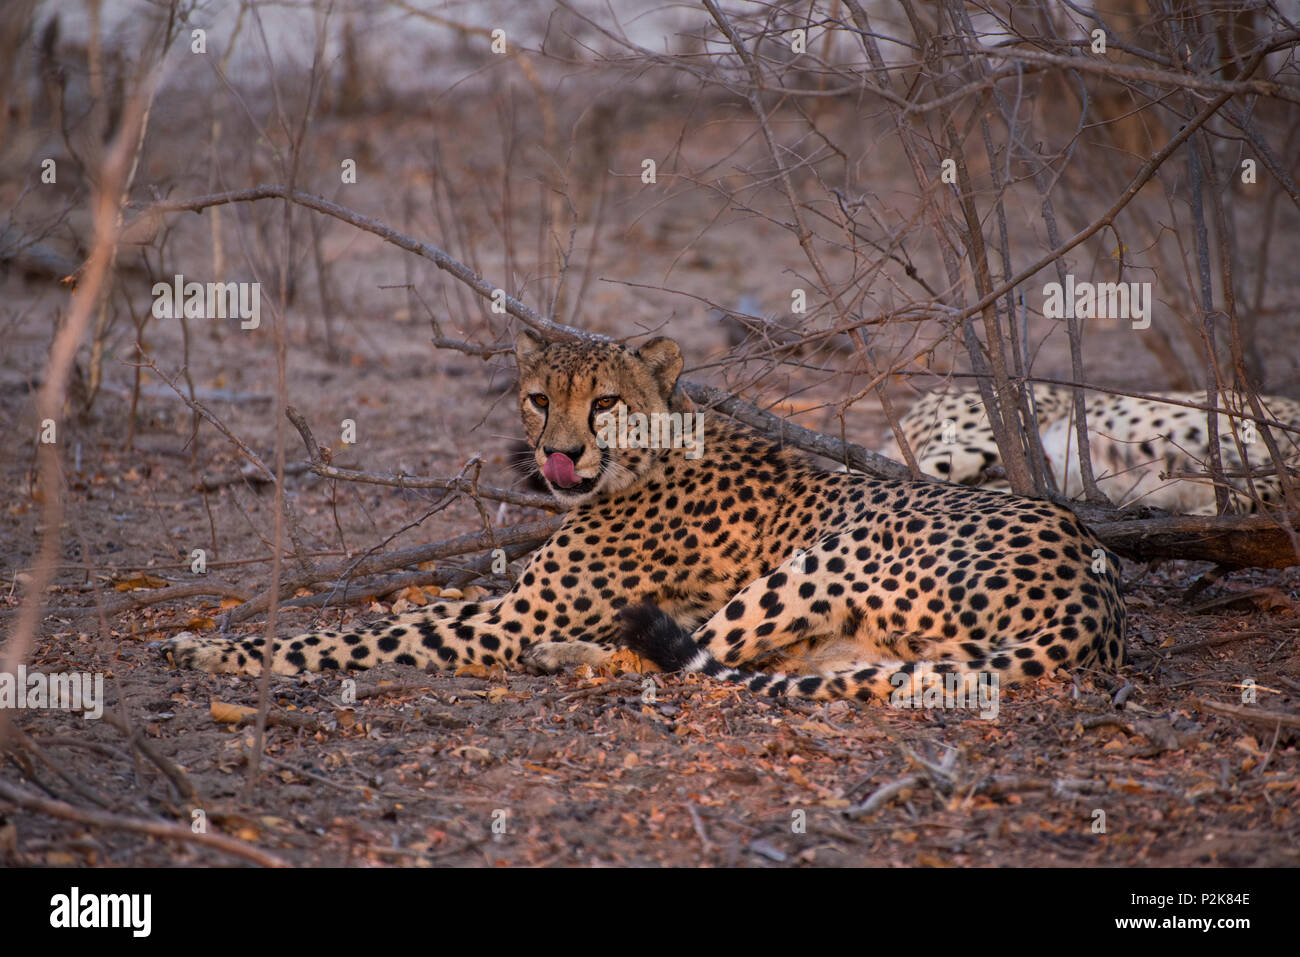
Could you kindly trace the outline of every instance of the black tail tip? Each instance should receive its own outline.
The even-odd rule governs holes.
[[[644,603],[639,605],[625,607],[618,613],[621,621],[620,643],[640,656],[653,662],[665,672],[681,671],[698,653],[699,649],[689,633],[674,622],[671,617],[652,604]]]

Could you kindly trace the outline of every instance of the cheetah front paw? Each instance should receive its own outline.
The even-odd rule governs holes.
[[[231,642],[220,638],[202,637],[190,631],[183,631],[164,641],[151,643],[148,647],[162,658],[170,661],[179,667],[221,673],[233,673],[243,670],[236,664],[233,653],[234,647]]]
[[[525,650],[520,657],[520,663],[528,671],[539,674],[548,674],[583,664],[599,666],[609,657],[610,651],[602,646],[589,642],[575,641],[573,642],[545,642],[534,645]]]

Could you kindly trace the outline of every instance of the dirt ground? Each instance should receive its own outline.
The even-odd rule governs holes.
[[[996,722],[964,713],[771,703],[698,678],[598,675],[455,677],[389,664],[356,677],[355,704],[345,705],[336,677],[272,678],[273,717],[262,774],[248,792],[252,729],[214,721],[214,704],[256,707],[256,680],[173,671],[146,650],[146,642],[167,633],[174,614],[120,616],[106,635],[55,622],[31,666],[45,671],[96,670],[108,674],[111,702],[196,794],[212,828],[303,865],[921,865],[1295,866],[1298,862],[1296,733],[1209,713],[1200,701],[1239,701],[1243,677],[1254,677],[1267,708],[1296,714],[1300,677],[1294,613],[1217,608],[1193,615],[1175,606],[1183,576],[1129,569],[1134,662],[1119,674],[1054,678],[1004,691]],[[185,821],[195,808],[148,758],[134,754],[122,729],[57,712],[36,712],[16,719],[48,766],[27,750],[12,752],[2,776],[84,804]],[[7,864],[166,866],[224,862],[216,852],[17,813]],[[1244,577],[1219,597],[1253,586],[1295,597],[1293,575]],[[894,783],[903,786],[876,807],[862,809],[863,800]],[[196,602],[179,617],[212,614],[212,606]],[[308,624],[308,615],[288,614],[284,629]],[[1211,648],[1190,645],[1239,635]]]
[[[354,689],[333,676],[272,677],[272,718],[259,774],[251,778],[253,730],[237,709],[258,706],[257,679],[174,670],[147,646],[182,629],[211,630],[219,613],[266,587],[274,517],[270,487],[237,478],[244,462],[224,435],[205,423],[191,441],[192,414],[155,375],[144,372],[132,422],[135,328],[123,315],[110,339],[104,386],[89,412],[70,418],[59,443],[70,490],[60,570],[29,668],[104,673],[115,723],[50,711],[12,713],[24,737],[5,752],[0,779],[77,807],[190,824],[199,810],[208,827],[295,865],[1149,866],[1300,866],[1300,742],[1295,728],[1229,713],[1253,681],[1260,709],[1300,716],[1300,570],[1238,573],[1182,602],[1203,565],[1124,566],[1131,660],[1118,674],[1076,673],[1004,690],[996,721],[963,712],[772,703],[697,677],[582,672],[550,676],[430,673],[394,665],[356,674]],[[520,434],[508,362],[433,349],[427,309],[439,317],[448,336],[505,342],[513,328],[465,299],[431,266],[335,222],[322,223],[328,283],[319,284],[307,239],[294,252],[298,285],[287,318],[289,399],[344,465],[447,477],[481,454],[483,483],[523,487],[510,466],[510,442]],[[642,196],[632,182],[648,144],[677,136],[673,120],[632,116],[600,168],[619,171],[599,243],[581,229],[570,284],[590,265],[591,281],[571,315],[580,326],[618,335],[663,331],[682,341],[690,377],[732,387],[805,425],[841,434],[833,403],[866,378],[732,360],[726,332],[693,295],[729,303],[749,293],[776,311],[807,264],[780,225],[702,201],[704,188]],[[472,247],[483,275],[515,274],[519,293],[544,306],[543,270],[494,237],[501,172],[496,135],[455,135],[491,107],[464,101],[321,124],[313,130],[304,187],[333,196],[324,172],[362,145],[381,158],[340,202],[465,257]],[[13,272],[2,279],[3,508],[0,512],[6,630],[42,532],[42,492],[35,475],[33,394],[67,290]],[[286,480],[310,561],[407,546],[482,529],[472,500],[297,475]],[[266,460],[274,449],[275,358],[268,322],[257,334],[205,321],[148,323],[141,338],[169,376],[185,364],[206,406]],[[9,865],[168,866],[246,862],[218,849],[14,810],[0,824],[0,860]],[[1131,340],[1110,332],[1090,341],[1089,360],[1101,381],[1158,388],[1159,366]],[[409,609],[438,593],[432,588],[337,607],[281,610],[278,633]],[[106,616],[104,606],[169,584],[190,584],[193,549],[205,549],[212,593]],[[209,256],[207,214],[177,224],[167,271],[201,274]],[[884,420],[870,398],[847,411],[844,433],[874,447]],[[688,138],[680,165],[702,171],[730,155],[723,136]],[[461,193],[461,234],[445,237],[434,209],[444,177]],[[1060,333],[1035,320],[1041,373],[1068,370]],[[260,236],[283,212],[231,207],[224,222]],[[274,241],[236,252],[230,254],[273,286]],[[124,270],[120,291],[139,317],[147,310],[149,276]],[[1294,384],[1297,349],[1268,350],[1279,392]],[[252,160],[231,163],[223,189],[271,177]],[[491,506],[494,525],[539,516],[528,508]],[[521,173],[518,202],[536,205],[547,191]],[[185,116],[159,108],[160,136],[184,128]],[[1284,342],[1298,341],[1293,317],[1270,327]],[[341,447],[342,420],[356,422],[357,442]],[[899,379],[890,390],[905,405],[914,387]],[[237,635],[262,631],[260,617],[235,626]],[[231,156],[246,132],[232,117]],[[305,457],[290,428],[288,461]],[[192,176],[180,196],[208,188]],[[938,259],[913,249],[923,270]],[[1298,237],[1278,238],[1282,258]]]

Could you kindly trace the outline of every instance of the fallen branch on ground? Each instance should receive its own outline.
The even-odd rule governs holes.
[[[97,828],[129,831],[181,843],[202,845],[268,867],[289,867],[289,863],[282,858],[249,844],[221,834],[192,831],[190,825],[115,814],[110,812],[79,808],[65,802],[37,795],[0,780],[0,798],[17,807]]]
[[[159,589],[143,590],[128,597],[104,606],[103,613],[107,617],[177,599],[204,596],[215,596],[236,598],[242,601],[247,599],[247,594],[244,590],[220,581],[209,580],[187,584],[179,584]],[[61,607],[44,609],[43,617],[57,615],[77,617],[98,614],[99,610],[95,605],[81,607]],[[8,609],[0,613],[0,617],[6,617],[17,613],[18,609]]]
[[[1252,723],[1261,724],[1273,727],[1284,727],[1290,729],[1300,729],[1300,715],[1267,710],[1259,708],[1237,706],[1206,699],[1192,698],[1194,705],[1200,710]]]
[[[124,716],[113,710],[105,710],[103,716],[104,721],[118,730],[126,736],[128,745],[139,751],[167,777],[179,797],[196,807],[203,804],[199,793],[182,768],[164,754],[143,734],[143,730],[128,723]]]
[[[390,576],[377,580],[351,581],[337,585],[329,591],[282,601],[280,607],[309,607],[342,606],[367,600],[378,599],[413,586],[459,586],[462,582],[467,583],[489,571],[494,560],[490,554],[468,563],[429,571],[416,571]],[[528,541],[504,548],[508,561],[514,561],[533,550],[541,541]]]
[[[360,560],[346,560],[319,566],[309,574],[300,573],[289,577],[280,586],[281,593],[290,593],[298,588],[324,581],[330,581],[347,577],[369,575],[423,562],[443,559],[472,552],[487,552],[496,547],[506,549],[513,545],[539,545],[558,529],[564,520],[560,517],[465,535],[424,545],[406,548],[367,557]],[[232,625],[269,609],[272,592],[268,590],[230,611],[219,622],[224,633]]]
[[[1174,645],[1165,649],[1160,649],[1156,652],[1156,656],[1163,657],[1186,653],[1197,650],[1254,638],[1274,638],[1280,633],[1275,630],[1271,631],[1251,630],[1218,635]]]
[[[1271,517],[1259,515],[1241,516],[1175,516],[1141,519],[1110,518],[1104,509],[1080,506],[1074,509],[1104,544],[1118,553],[1136,560],[1148,560],[1159,558],[1215,562],[1229,568],[1249,567],[1282,568],[1300,564],[1300,559],[1287,532]]]

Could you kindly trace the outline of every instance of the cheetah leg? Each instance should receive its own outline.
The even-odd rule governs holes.
[[[529,670],[540,673],[554,673],[569,667],[574,667],[585,664],[595,667],[604,664],[611,654],[611,648],[591,642],[581,641],[569,642],[543,642],[533,645],[525,650],[520,657],[520,663]]]
[[[853,594],[850,584],[823,579],[843,571],[848,538],[845,534],[825,537],[805,552],[797,552],[770,573],[749,583],[694,633],[698,644],[723,664],[732,665],[755,661],[784,647],[807,639],[840,634],[851,638],[857,629],[857,621],[850,618],[850,605],[844,596]]]
[[[468,602],[455,604],[439,603],[396,619],[386,619],[349,630],[325,630],[274,641],[270,649],[271,671],[281,674],[363,668],[389,661],[423,667],[453,668],[466,663],[494,664],[514,662],[531,641],[510,630],[513,626],[496,613],[495,601],[486,612],[482,603]],[[162,655],[171,657],[177,665],[213,672],[260,674],[266,655],[265,637],[231,639],[182,633],[153,647]]]
[[[401,614],[382,619],[383,623],[394,625],[417,625],[432,620],[447,618],[460,618],[495,612],[499,606],[502,599],[498,597],[482,601],[465,600],[461,601],[434,602]]]
[[[952,698],[934,697],[934,692],[948,690],[959,702],[984,711],[991,707],[996,714],[996,689],[1072,663],[1113,665],[1118,662],[1106,656],[1107,635],[1103,632],[1086,642],[1075,642],[1074,655],[1059,661],[1043,661],[1040,656],[1044,646],[1042,635],[1032,636],[991,651],[989,657],[912,661],[881,659],[812,675],[771,674],[726,667],[662,611],[643,605],[623,610],[623,643],[667,672],[682,671],[702,673],[719,680],[737,682],[753,693],[771,697],[816,700],[848,699],[863,702],[885,702],[901,708],[951,706]],[[1057,644],[1055,633],[1044,631],[1051,644]]]

